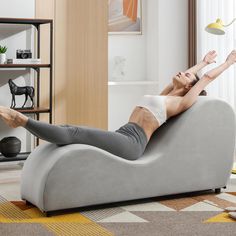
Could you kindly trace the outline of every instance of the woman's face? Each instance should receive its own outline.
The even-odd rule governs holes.
[[[184,73],[186,72],[180,72],[173,77],[173,82],[174,86],[176,86],[178,88],[184,88],[189,89],[193,86],[191,86],[192,82],[196,80],[196,76],[192,73],[188,72]]]

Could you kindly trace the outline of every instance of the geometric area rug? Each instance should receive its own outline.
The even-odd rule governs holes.
[[[65,213],[49,217],[45,217],[43,213],[33,206],[26,205],[24,201],[14,201],[10,202],[0,196],[0,236],[26,236],[30,235],[37,236],[57,235],[64,236],[82,235],[89,236],[109,236],[113,235],[122,236],[156,236],[179,235],[183,236],[192,235],[230,235],[236,235],[236,221],[230,218],[224,211],[224,207],[236,206],[236,192],[224,192],[217,194],[211,191],[175,195],[118,203],[96,206],[74,212]]]

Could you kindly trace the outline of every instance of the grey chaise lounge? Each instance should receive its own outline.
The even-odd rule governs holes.
[[[98,148],[87,145],[76,144],[59,147],[53,144],[43,144],[37,147],[29,156],[23,167],[21,187],[21,198],[37,206],[42,211],[47,213],[56,210],[123,201],[128,200],[146,198],[157,196],[212,189],[219,191],[222,187],[226,186],[233,163],[235,140],[235,114],[229,105],[223,101],[208,97],[199,97],[195,105],[180,115],[171,119],[158,130],[154,134],[143,155],[140,159],[133,161],[125,160]]]

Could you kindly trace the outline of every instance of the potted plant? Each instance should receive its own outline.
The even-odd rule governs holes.
[[[6,61],[6,55],[7,47],[6,46],[2,47],[4,46],[0,46],[0,64],[4,64]]]

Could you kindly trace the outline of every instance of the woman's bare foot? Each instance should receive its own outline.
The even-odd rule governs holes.
[[[6,107],[0,106],[0,117],[9,127],[14,128],[21,126],[25,126],[28,120],[28,117],[27,117],[21,113],[10,108]]]

